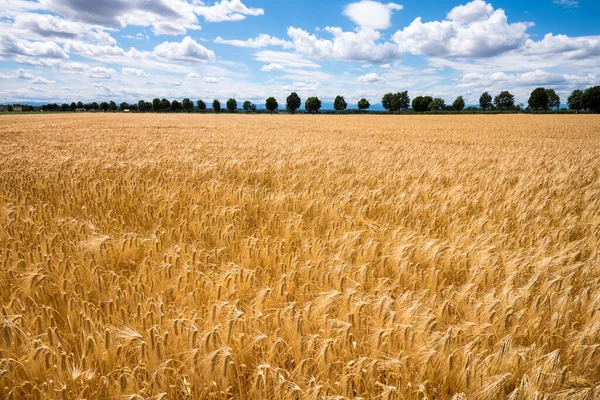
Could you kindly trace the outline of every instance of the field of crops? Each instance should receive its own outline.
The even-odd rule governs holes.
[[[500,115],[472,116],[136,115],[89,115],[0,116],[0,398],[5,399],[398,399],[600,399],[600,115],[554,116]]]

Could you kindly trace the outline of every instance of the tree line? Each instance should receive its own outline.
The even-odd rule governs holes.
[[[191,99],[186,98],[181,101],[155,98],[150,102],[141,100],[136,103],[123,102],[118,105],[113,101],[100,103],[94,102],[85,104],[81,102],[59,105],[55,103],[41,106],[42,111],[93,111],[152,112],[189,112],[196,110],[203,112],[210,111],[217,113],[224,111],[233,112],[238,111],[238,101],[231,97],[225,104],[225,109],[222,109],[221,102],[216,99],[211,103],[212,108],[208,109],[208,105],[202,100],[198,100],[194,103]],[[497,110],[502,112],[510,110],[521,111],[547,111],[560,108],[561,100],[553,88],[538,87],[531,92],[527,105],[521,104],[515,104],[515,96],[508,91],[503,91],[494,96],[487,92],[482,93],[479,99],[479,109],[484,111]],[[461,111],[465,109],[465,102],[462,96],[458,96],[451,105],[447,105],[443,98],[427,96],[418,96],[411,100],[407,91],[392,93],[386,93],[380,101],[384,109],[391,112],[402,112],[411,108],[415,112]],[[583,90],[574,90],[568,98],[567,103],[569,109],[579,112],[583,110],[594,112],[600,112],[600,85]],[[301,108],[302,101],[296,92],[292,92],[286,99],[285,106],[286,111],[293,114]],[[304,106],[306,112],[313,113],[319,112],[322,106],[321,100],[316,95],[306,99]],[[347,110],[348,105],[343,96],[339,95],[334,98],[334,109],[341,112]],[[267,111],[272,113],[279,110],[280,105],[274,97],[269,97],[265,102],[265,107]],[[358,100],[358,110],[363,111],[368,110],[372,104],[365,98]],[[242,105],[243,110],[247,112],[253,112],[257,110],[256,104],[246,100]],[[29,106],[25,111],[34,111],[34,107]],[[479,110],[475,106],[469,110]]]

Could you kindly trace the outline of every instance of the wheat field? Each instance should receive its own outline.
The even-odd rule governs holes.
[[[98,115],[0,116],[0,399],[473,399],[480,400],[600,399],[600,115],[390,116],[178,115]]]

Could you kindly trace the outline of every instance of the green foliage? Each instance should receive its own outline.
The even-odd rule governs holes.
[[[126,102],[122,102],[121,104],[120,102],[119,109],[120,111],[124,111],[125,109],[129,109],[129,104]]]
[[[446,106],[445,101],[444,99],[440,98],[434,98],[429,104],[429,110],[434,111],[439,111],[444,110]]]
[[[364,98],[363,98],[359,100],[358,105],[359,110],[365,110],[371,107],[369,101]]]
[[[548,91],[542,87],[538,87],[532,91],[529,98],[528,103],[529,108],[535,110],[547,110],[549,105],[549,100]]]
[[[287,97],[286,102],[286,108],[289,112],[293,114],[299,108],[301,104],[301,100],[299,96],[298,96],[296,92],[293,92]]]
[[[269,112],[273,113],[273,111],[277,110],[279,105],[278,104],[277,100],[273,97],[269,97],[266,101],[265,106],[266,104],[266,108]]]
[[[108,105],[108,110],[112,112],[115,112],[117,110],[117,106],[115,102],[114,101],[110,101],[110,103]]]
[[[342,111],[346,109],[347,108],[347,104],[343,96],[341,96],[337,95],[334,101],[334,109],[338,111]]]
[[[171,104],[169,100],[163,98],[160,103],[160,109],[163,110],[168,110],[171,108]]]
[[[410,98],[407,91],[403,91],[405,92],[389,93],[385,94],[382,98],[382,105],[386,110],[391,111],[399,111],[407,109],[410,105]]]
[[[237,110],[237,102],[235,99],[231,98],[226,102],[226,106],[228,110],[232,112]]]
[[[582,97],[582,102],[583,108],[591,110],[596,113],[600,113],[600,86],[597,86],[586,89]]]
[[[561,104],[560,98],[554,89],[546,89],[546,90],[548,97],[548,108],[551,109],[557,109],[557,111],[560,107],[560,102]]]
[[[202,100],[198,100],[197,103],[198,109],[202,111],[206,110],[206,103]]]
[[[514,95],[507,91],[502,91],[501,93],[497,95],[494,99],[494,106],[502,111],[505,110],[510,109],[514,107]]]
[[[102,109],[105,113],[108,110],[109,106],[110,105],[106,102],[101,102],[100,105],[100,109]]]
[[[480,108],[485,111],[491,108],[492,106],[492,96],[486,91],[481,95],[479,100]]]
[[[569,109],[574,110],[578,112],[583,108],[583,94],[584,92],[582,90],[576,89],[571,94],[568,98],[567,103],[569,107]]]
[[[213,102],[212,107],[215,113],[216,113],[220,112],[221,106],[220,101],[216,99]]]
[[[158,112],[159,111],[161,107],[161,103],[160,99],[156,98],[155,97],[152,101],[152,109],[154,112]]]
[[[318,112],[320,109],[322,105],[321,100],[317,97],[310,97],[306,100],[305,105],[306,112],[307,111],[313,113]]]
[[[252,112],[256,111],[256,105],[249,101],[245,101],[243,104],[243,109],[247,112]]]
[[[458,96],[454,101],[452,107],[453,105],[454,110],[458,111],[462,111],[465,107],[465,102],[462,96]]]
[[[69,109],[69,105],[67,103],[63,103],[61,106],[60,110],[63,111],[68,111]],[[105,104],[107,103],[102,103]]]
[[[172,111],[177,112],[178,112],[182,109],[182,105],[179,101],[175,100],[173,100],[171,104],[171,107]]]
[[[181,104],[183,110],[190,112],[194,107],[194,105],[192,101],[188,98],[184,98]]]
[[[412,107],[415,112],[424,112],[429,110],[429,105],[433,102],[433,98],[430,96],[419,96],[415,98],[414,98],[412,102]]]

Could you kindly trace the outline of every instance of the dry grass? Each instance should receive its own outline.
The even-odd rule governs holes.
[[[0,117],[0,399],[73,399],[346,399],[600,399],[600,116],[346,116],[50,115]]]

